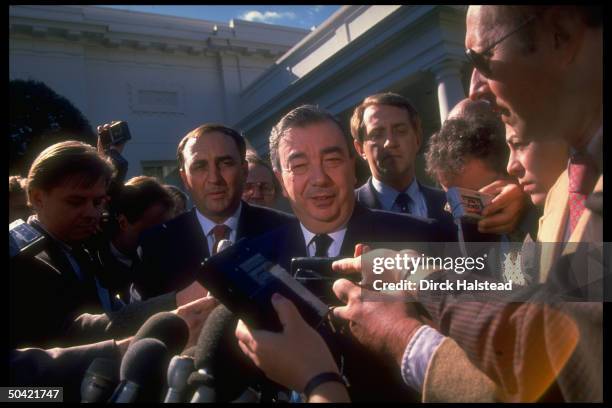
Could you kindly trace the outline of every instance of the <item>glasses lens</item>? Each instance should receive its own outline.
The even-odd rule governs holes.
[[[473,66],[476,70],[480,72],[482,75],[487,76],[489,75],[489,69],[488,64],[485,59],[482,55],[476,52],[471,49],[466,49],[465,54],[468,60]]]

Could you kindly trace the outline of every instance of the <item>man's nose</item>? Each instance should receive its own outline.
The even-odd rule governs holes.
[[[309,176],[311,184],[320,185],[326,185],[329,181],[329,177],[322,163],[315,163],[310,166],[310,172]]]
[[[496,99],[489,86],[488,81],[478,70],[474,69],[473,68],[471,77],[469,93],[469,98],[472,100],[477,100],[481,99],[490,100]]]
[[[511,151],[510,154],[507,166],[507,171],[509,175],[516,177],[521,177],[523,174],[524,170],[517,157],[515,152]]]

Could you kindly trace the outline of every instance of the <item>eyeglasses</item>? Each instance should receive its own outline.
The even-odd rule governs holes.
[[[486,77],[489,77],[491,74],[491,70],[489,60],[484,56],[488,53],[496,46],[512,35],[516,33],[534,20],[537,16],[531,16],[516,28],[505,35],[500,39],[491,45],[481,52],[477,52],[470,48],[466,49],[465,52],[466,57],[476,70]]]
[[[263,195],[271,195],[275,193],[275,189],[274,186],[268,183],[262,182],[247,182],[244,189],[245,193],[250,194],[254,193],[255,189],[259,189]]]

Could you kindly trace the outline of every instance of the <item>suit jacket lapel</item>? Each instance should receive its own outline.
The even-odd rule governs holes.
[[[191,234],[188,235],[194,238],[192,243],[194,251],[198,258],[202,260],[209,257],[210,255],[208,248],[208,242],[197,216],[195,207],[192,208],[191,214],[190,221],[186,223],[186,226],[191,229]]]
[[[356,244],[364,241],[361,237],[366,237],[369,235],[366,230],[364,234],[364,228],[370,228],[363,221],[364,217],[367,217],[367,210],[356,201],[353,212],[347,224],[347,229],[340,250],[340,256],[353,256],[354,250]]]
[[[372,178],[370,177],[364,186],[359,192],[359,200],[364,205],[369,208],[381,209],[382,207],[372,183]]]

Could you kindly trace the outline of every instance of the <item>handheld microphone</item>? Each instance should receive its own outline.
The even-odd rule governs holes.
[[[156,339],[145,338],[131,344],[126,353],[121,363],[120,372],[120,383],[108,402],[119,403],[146,402],[158,402],[161,398],[161,391],[164,384],[164,377],[165,367],[167,367],[169,358],[168,349],[160,340]]]
[[[258,379],[264,378],[263,373],[243,354],[238,345],[238,341],[234,335],[238,318],[223,305],[219,305],[209,315],[203,327],[198,340],[195,352],[195,366],[198,371],[194,372],[188,381],[194,386],[212,388],[217,401],[224,402],[233,401],[241,395],[247,387]],[[210,398],[210,392],[203,388],[200,393],[200,398]],[[191,402],[200,402],[201,400],[195,401],[196,395]]]
[[[217,245],[217,252],[215,253],[218,253],[231,246],[232,244],[232,242],[230,240],[226,239],[221,239]]]
[[[189,338],[189,328],[183,319],[174,313],[168,312],[160,312],[150,317],[140,328],[135,335],[131,343],[130,347],[141,339],[150,338],[160,340],[167,348],[170,355],[174,355],[181,354]]]
[[[191,374],[188,380],[189,385],[197,387],[195,392],[190,402],[193,403],[202,403],[217,402],[216,394],[214,386],[214,378],[204,369],[199,369]]]
[[[163,403],[170,403],[183,402],[183,394],[188,387],[187,381],[192,372],[195,370],[195,367],[193,358],[185,356],[179,356],[177,355],[172,358],[168,367],[167,377],[168,387],[169,387]]]
[[[108,400],[119,381],[119,366],[118,362],[112,359],[104,358],[95,358],[92,362],[86,372],[81,385],[81,403],[88,403],[104,402]]]

